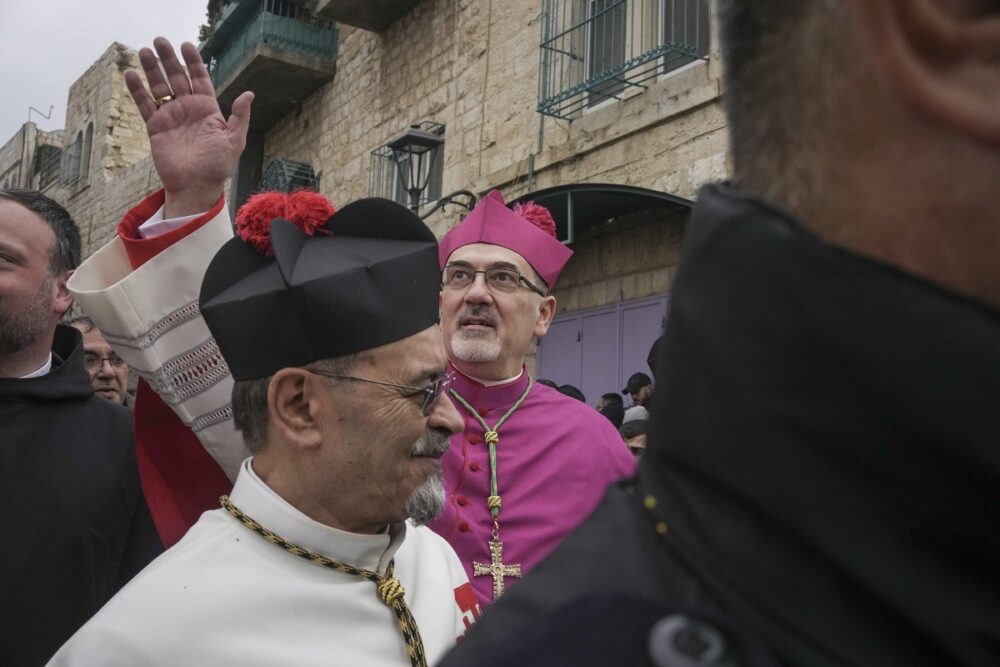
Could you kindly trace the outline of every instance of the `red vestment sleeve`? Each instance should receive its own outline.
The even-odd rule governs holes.
[[[221,468],[205,450],[194,434],[144,380],[139,380],[134,414],[137,457],[141,486],[156,528],[165,548],[169,548],[180,539],[204,511],[218,508],[218,498],[231,490],[232,484]],[[134,270],[170,246],[203,226],[220,213],[224,202],[223,198],[209,211],[179,228],[158,237],[143,240],[137,237],[137,229],[163,205],[164,195],[162,189],[150,195],[125,215],[118,227],[118,233]]]

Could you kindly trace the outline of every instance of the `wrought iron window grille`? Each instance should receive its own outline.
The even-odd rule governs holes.
[[[622,99],[630,89],[645,89],[650,80],[692,62],[708,59],[710,38],[709,19],[710,15],[709,0],[542,0],[539,91],[538,112],[562,119],[575,119],[585,110],[611,99]]]
[[[38,182],[35,187],[39,190],[44,191],[57,183],[60,175],[63,151],[58,146],[50,145],[42,145],[37,147],[35,154],[35,160],[34,175],[38,177]]]
[[[320,180],[310,164],[303,162],[290,160],[282,158],[277,158],[270,161],[264,170],[259,185],[259,191],[277,191],[289,193],[295,190],[301,189],[318,190]]]
[[[80,180],[82,176],[81,171],[81,160],[84,141],[82,133],[78,133],[75,141],[64,149],[61,154],[59,182],[62,187],[67,187],[74,184]]]

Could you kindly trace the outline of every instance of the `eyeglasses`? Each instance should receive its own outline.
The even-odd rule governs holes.
[[[484,270],[475,270],[470,267],[459,265],[446,265],[442,272],[441,282],[444,288],[455,290],[466,289],[473,284],[478,273],[484,274],[487,287],[494,292],[510,293],[516,291],[521,283],[535,293],[544,297],[545,293],[521,274],[516,269],[501,267]]]
[[[89,370],[95,370],[101,368],[106,360],[114,369],[120,369],[126,367],[126,362],[116,354],[112,353],[106,357],[102,357],[96,354],[85,353],[84,358],[85,367]]]
[[[335,379],[354,381],[379,385],[405,390],[409,392],[406,396],[413,396],[423,393],[423,398],[421,406],[421,414],[425,417],[429,415],[437,398],[449,388],[454,378],[454,373],[450,371],[444,373],[425,387],[417,387],[397,384],[352,376],[334,374],[312,369],[306,369],[315,374]]]

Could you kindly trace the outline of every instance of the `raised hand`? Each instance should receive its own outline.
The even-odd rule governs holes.
[[[186,42],[181,45],[181,53],[187,66],[186,73],[168,40],[159,36],[153,43],[167,77],[166,80],[153,52],[147,48],[140,49],[139,58],[149,85],[148,91],[136,71],[125,72],[126,85],[146,124],[153,160],[166,194],[165,214],[167,218],[204,212],[215,205],[221,194],[225,181],[233,171],[245,146],[253,94],[246,91],[235,100],[228,121],[221,113],[208,71],[195,46]]]

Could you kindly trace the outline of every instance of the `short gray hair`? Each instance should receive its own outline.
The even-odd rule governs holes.
[[[232,406],[234,425],[241,432],[246,445],[252,454],[259,452],[266,442],[268,423],[267,393],[273,374],[266,377],[235,381],[232,390]],[[318,360],[303,367],[308,370],[318,370],[339,375],[349,375],[354,368],[367,355],[363,352],[330,359]]]

